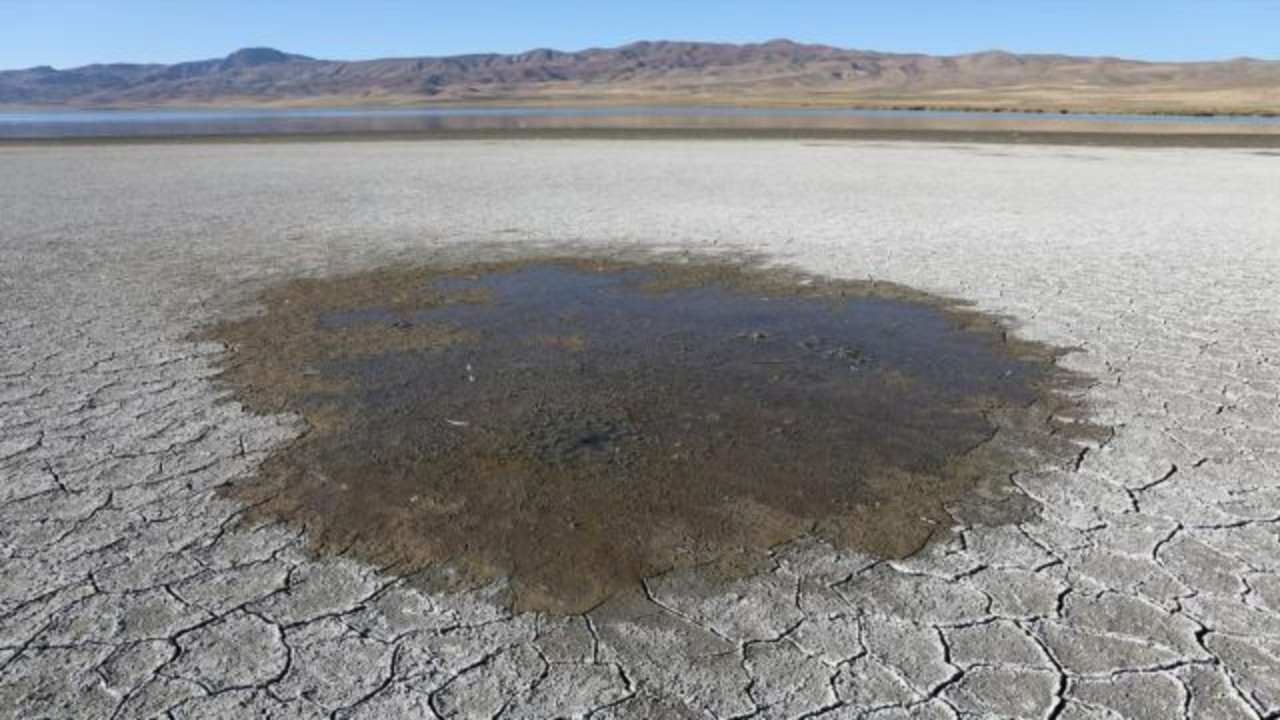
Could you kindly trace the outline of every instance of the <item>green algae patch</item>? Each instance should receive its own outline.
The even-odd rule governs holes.
[[[1079,440],[1095,433],[1072,398],[1080,380],[1056,366],[1059,350],[1009,338],[998,321],[935,297],[890,284],[828,280],[733,263],[650,264],[576,259],[543,260],[386,270],[329,279],[292,281],[263,295],[264,313],[215,325],[206,335],[227,345],[222,377],[238,399],[257,412],[295,412],[307,422],[308,431],[227,492],[250,505],[252,518],[304,527],[316,552],[347,554],[408,575],[448,566],[477,581],[508,579],[515,609],[579,613],[657,573],[767,549],[813,533],[840,547],[894,559],[911,555],[955,523],[1024,521],[1037,510],[1007,479],[1018,471],[1073,461]]]

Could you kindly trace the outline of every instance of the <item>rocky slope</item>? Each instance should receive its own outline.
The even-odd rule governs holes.
[[[1068,109],[1133,109],[1179,112],[1272,112],[1280,109],[1280,62],[1242,59],[1221,62],[1163,63],[1056,55],[1021,55],[995,51],[946,57],[917,54],[888,54],[780,41],[741,45],[686,42],[642,42],[616,48],[564,52],[544,49],[521,53],[347,61],[322,60],[266,48],[243,49],[224,58],[174,64],[105,64],[62,70],[46,67],[0,72],[0,104],[96,106],[101,105],[304,104],[410,103],[431,101],[558,102],[708,102]]]

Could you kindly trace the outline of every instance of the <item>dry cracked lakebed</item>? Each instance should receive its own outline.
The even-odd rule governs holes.
[[[335,278],[294,280],[264,294],[262,313],[209,326],[206,335],[227,344],[223,377],[237,399],[259,412],[293,412],[305,419],[309,430],[228,492],[253,505],[252,519],[280,520],[306,528],[316,552],[349,554],[427,582],[509,580],[513,608],[571,613],[584,611],[645,577],[692,564],[732,573],[776,544],[813,533],[843,547],[886,557],[907,557],[960,519],[967,524],[1021,522],[1037,509],[1007,481],[1016,471],[1075,461],[1079,438],[1097,433],[1072,399],[1081,380],[1056,366],[1061,350],[1009,338],[1000,322],[947,300],[889,284],[827,280],[737,263],[629,263],[588,259],[543,259],[467,266],[394,268]]]

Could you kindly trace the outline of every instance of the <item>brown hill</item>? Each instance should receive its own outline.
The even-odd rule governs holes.
[[[169,65],[109,64],[61,70],[46,67],[0,72],[0,103],[12,105],[107,106],[254,104],[320,105],[405,104],[432,102],[557,103],[690,103],[793,104],[1196,112],[1269,113],[1280,111],[1280,62],[1244,59],[1219,62],[1163,63],[1056,55],[1022,55],[996,51],[954,56],[879,53],[780,41],[742,45],[686,42],[641,42],[617,48],[564,52],[545,49],[510,55],[492,54],[355,61],[320,60],[264,48],[242,49],[225,58]]]

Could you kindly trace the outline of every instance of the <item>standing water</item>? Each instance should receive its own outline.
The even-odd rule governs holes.
[[[887,557],[903,557],[945,532],[960,507],[988,522],[1023,521],[1034,506],[1006,486],[1010,473],[1039,462],[1067,463],[1076,453],[1056,419],[1077,411],[1061,390],[1072,383],[1049,348],[1008,339],[995,322],[944,301],[897,286],[816,280],[730,265],[651,265],[567,260],[375,272],[335,279],[295,281],[265,295],[266,313],[212,327],[209,336],[228,344],[225,380],[254,410],[297,412],[311,429],[233,491],[261,516],[306,526],[318,551],[345,551],[408,573],[446,563],[480,579],[508,578],[518,608],[582,612],[646,576],[816,534],[842,547]]]

